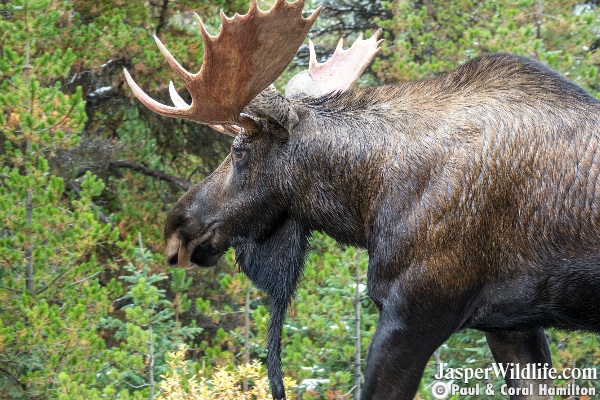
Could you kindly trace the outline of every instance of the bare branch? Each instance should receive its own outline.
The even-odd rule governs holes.
[[[110,165],[119,168],[124,168],[131,169],[142,174],[160,179],[170,183],[186,191],[192,188],[192,184],[184,179],[176,177],[160,171],[153,170],[147,167],[137,163],[129,161],[121,160],[110,161]]]

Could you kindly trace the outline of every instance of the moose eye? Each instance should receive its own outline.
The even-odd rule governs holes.
[[[232,157],[234,162],[236,166],[243,166],[247,163],[249,156],[249,151],[246,149],[233,149],[232,152]]]

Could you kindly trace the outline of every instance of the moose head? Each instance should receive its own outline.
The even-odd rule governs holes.
[[[380,30],[368,40],[363,40],[361,35],[350,49],[344,51],[341,39],[333,58],[322,64],[317,61],[311,41],[309,70],[295,76],[288,84],[285,97],[271,85],[291,61],[322,8],[317,9],[309,18],[303,18],[301,12],[305,1],[289,2],[278,0],[268,12],[262,12],[253,0],[247,15],[230,18],[221,13],[222,25],[220,33],[214,37],[207,32],[199,17],[195,14],[205,45],[203,66],[197,74],[190,74],[176,61],[156,36],[155,41],[171,67],[180,76],[192,98],[191,106],[183,100],[170,82],[169,89],[174,108],[157,102],[144,93],[125,70],[127,81],[137,97],[151,110],[165,116],[183,118],[209,125],[221,132],[234,137],[231,154],[214,173],[182,197],[169,214],[165,227],[166,255],[170,265],[187,266],[190,262],[200,266],[213,266],[228,248],[252,241],[264,241],[289,215],[289,198],[297,189],[288,187],[295,183],[289,175],[284,182],[277,173],[283,169],[299,178],[301,171],[293,171],[290,164],[291,138],[307,128],[292,99],[344,91],[353,85],[378,51]]]

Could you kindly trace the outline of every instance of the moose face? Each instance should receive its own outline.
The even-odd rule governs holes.
[[[200,266],[213,266],[228,248],[249,241],[262,241],[274,229],[285,211],[275,175],[283,159],[287,141],[281,128],[269,129],[265,120],[261,122],[257,130],[251,134],[243,132],[237,135],[232,145],[230,154],[212,174],[182,197],[169,213],[165,227],[166,253],[167,260],[170,265],[186,266],[190,263]]]
[[[170,82],[169,93],[175,107],[164,105],[154,100],[142,90],[125,70],[125,77],[137,98],[150,109],[164,116],[185,118],[206,125],[235,138],[230,155],[215,172],[183,196],[168,215],[165,229],[166,257],[170,265],[187,266],[191,263],[202,266],[213,266],[228,248],[251,241],[256,243],[266,239],[284,221],[285,199],[293,195],[280,188],[288,187],[294,168],[287,163],[286,149],[291,128],[302,123],[288,100],[271,85],[288,65],[320,12],[320,7],[307,19],[302,16],[303,0],[292,3],[278,0],[268,12],[259,11],[256,1],[251,1],[250,11],[244,16],[224,17],[222,29],[216,37],[209,35],[199,17],[195,14],[204,42],[204,64],[196,75],[186,71],[174,58],[156,36],[155,41],[169,64],[182,80],[193,99],[188,105]],[[289,98],[312,96],[335,91],[344,91],[351,87],[378,51],[380,42],[378,30],[369,40],[363,40],[361,35],[350,49],[343,51],[341,41],[332,58],[323,64],[317,62],[312,42],[310,46],[310,68],[292,79],[285,91]],[[250,44],[248,37],[255,39]]]

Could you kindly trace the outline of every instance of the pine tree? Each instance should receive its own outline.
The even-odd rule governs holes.
[[[61,36],[57,27],[62,9],[45,0],[13,2],[9,4],[10,17],[0,21],[1,42],[0,65],[0,123],[2,127],[3,148],[0,154],[0,220],[3,227],[0,233],[0,300],[0,393],[16,398],[57,398],[61,384],[69,380],[94,387],[96,367],[103,363],[105,345],[94,324],[109,311],[108,293],[113,284],[101,285],[98,277],[110,262],[97,260],[96,248],[108,245],[117,239],[118,231],[100,221],[93,199],[103,191],[104,184],[88,172],[74,183],[76,190],[67,191],[64,179],[52,173],[50,164],[59,150],[77,146],[86,116],[80,87],[72,93],[63,92],[61,79],[67,76],[76,56],[70,49],[59,48],[52,52],[43,51],[46,45]]]

